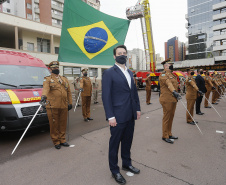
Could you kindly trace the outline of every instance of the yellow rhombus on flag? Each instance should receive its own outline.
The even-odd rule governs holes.
[[[85,55],[90,59],[91,59],[103,52],[114,45],[118,43],[118,42],[112,34],[111,32],[108,28],[103,21],[101,21],[90,25],[78,27],[69,28],[67,29],[71,37],[72,37],[74,41]],[[91,29],[96,27],[104,29],[107,32],[108,38],[106,45],[99,51],[95,53],[91,53],[87,52],[84,46],[84,41],[86,33]]]

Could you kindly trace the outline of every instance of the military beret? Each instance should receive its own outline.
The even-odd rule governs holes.
[[[174,64],[171,60],[171,58],[169,58],[164,61],[160,63],[163,65],[167,63],[170,64]]]
[[[89,69],[86,68],[82,69],[82,72],[87,72],[88,70]]]
[[[50,61],[49,67],[59,67],[59,62],[57,61],[52,61],[51,63]]]

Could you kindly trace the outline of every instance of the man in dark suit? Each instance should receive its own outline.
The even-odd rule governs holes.
[[[127,59],[127,51],[126,46],[122,45],[118,45],[113,51],[115,61],[115,65],[104,72],[102,80],[102,98],[106,116],[110,126],[110,131],[111,135],[109,143],[109,167],[113,177],[117,183],[125,185],[126,181],[120,173],[118,165],[118,152],[120,143],[121,141],[121,147],[122,169],[136,174],[140,173],[140,170],[132,166],[130,150],[131,148],[133,137],[135,122],[135,120],[140,118],[141,114],[140,109],[140,104],[136,86],[133,79],[133,73],[125,66]]]
[[[202,69],[198,69],[197,72],[198,74],[195,79],[197,86],[201,92],[202,91],[204,93],[208,92],[207,91],[205,85],[205,81],[203,77],[201,75],[203,74],[203,70]],[[203,96],[198,94],[198,96],[196,100],[196,114],[201,115],[205,114],[201,112],[200,107],[202,100]]]

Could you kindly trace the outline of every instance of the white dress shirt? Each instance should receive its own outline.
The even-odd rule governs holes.
[[[128,71],[126,66],[125,65],[125,70],[121,67],[115,63],[116,66],[119,67],[119,68],[122,72],[126,78],[129,86],[131,89],[131,77]]]

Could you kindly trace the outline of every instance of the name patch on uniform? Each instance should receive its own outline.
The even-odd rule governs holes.
[[[54,80],[52,79],[49,81],[54,82]]]
[[[165,74],[163,74],[160,76],[165,76]]]
[[[46,80],[47,79],[42,80],[45,82]]]
[[[191,82],[191,80],[187,81],[190,82]]]

